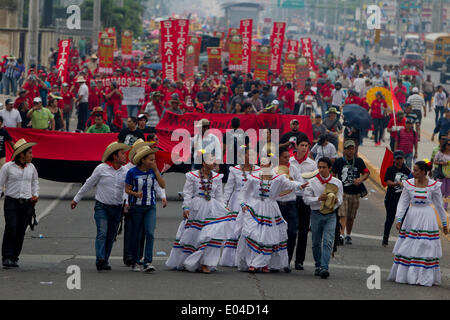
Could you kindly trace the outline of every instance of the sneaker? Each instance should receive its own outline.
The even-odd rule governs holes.
[[[290,267],[284,267],[284,272],[287,273],[291,273],[291,271],[292,271]]]
[[[328,270],[327,270],[324,269],[320,271],[320,277],[323,279],[327,279],[329,276],[330,275]]]
[[[344,241],[345,239],[343,235],[340,235],[339,240],[339,241],[338,245],[343,246],[344,245]]]
[[[135,272],[140,272],[141,270],[140,266],[137,264],[133,264],[131,268],[132,271]]]
[[[320,268],[316,268],[315,271],[314,276],[320,276],[321,268],[319,267]]]
[[[156,269],[153,265],[149,264],[144,264],[143,272],[149,273],[152,272],[156,271]]]
[[[111,266],[107,263],[109,262],[105,262],[102,267],[102,270],[109,271],[113,270],[112,269]]]
[[[98,272],[99,271],[103,270],[103,267],[105,263],[105,260],[98,260],[96,263],[96,267]]]
[[[350,237],[349,235],[345,237],[345,244],[348,245],[352,245],[352,240],[351,235]]]
[[[299,271],[304,270],[303,264],[301,263],[295,263],[295,269],[297,270],[301,270]]]
[[[13,268],[14,266],[14,261],[10,259],[5,259],[7,260],[4,260],[2,264],[5,269],[9,268]]]

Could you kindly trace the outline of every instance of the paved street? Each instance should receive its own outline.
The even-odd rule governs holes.
[[[123,265],[121,256],[123,239],[119,237],[113,251],[111,262],[113,272],[98,273],[95,268],[95,225],[93,217],[93,200],[82,201],[76,210],[71,212],[69,199],[77,192],[79,185],[73,186],[62,201],[43,200],[39,203],[38,216],[51,204],[56,205],[49,215],[43,218],[35,231],[27,233],[20,263],[22,268],[15,270],[0,270],[0,299],[191,299],[195,300],[210,299],[248,299],[252,300],[293,299],[375,299],[450,299],[450,243],[443,239],[442,286],[429,288],[396,284],[385,280],[393,260],[392,250],[396,233],[393,229],[389,248],[381,247],[381,236],[385,214],[383,202],[384,195],[371,182],[367,186],[370,194],[368,198],[361,201],[361,206],[354,230],[354,245],[340,247],[330,266],[331,277],[325,281],[314,276],[311,240],[309,241],[305,271],[294,271],[290,274],[278,273],[253,275],[228,268],[221,268],[211,275],[172,271],[167,269],[164,264],[170,251],[174,235],[181,220],[180,202],[172,201],[166,209],[158,207],[154,265],[158,271],[152,274],[135,273]],[[367,290],[366,282],[369,275],[365,271],[370,264],[381,267],[381,290]],[[81,290],[68,290],[66,286],[68,275],[66,271],[71,264],[81,267]],[[168,195],[175,197],[184,182],[183,174],[171,174],[166,176],[168,183]],[[57,195],[63,194],[62,185],[51,189],[52,182],[41,181],[42,188]],[[167,256],[155,255],[163,250]],[[4,226],[2,221],[0,225],[0,234]]]

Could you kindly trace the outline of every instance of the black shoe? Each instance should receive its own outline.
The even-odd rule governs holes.
[[[129,258],[131,257],[124,259],[124,264],[129,267],[132,266],[133,262],[133,258]]]
[[[323,279],[327,279],[329,276],[330,275],[328,270],[327,270],[324,269],[320,271],[320,277]]]
[[[16,267],[17,263],[16,265],[15,262],[11,259],[5,259],[2,264],[4,268],[12,268]]]
[[[292,271],[290,267],[284,267],[284,269],[283,269],[285,273],[291,273]]]
[[[301,263],[295,263],[295,269],[298,270],[304,270],[303,264]]]
[[[344,236],[340,235],[339,238],[338,246],[339,244],[339,246],[343,246],[344,244],[344,239],[345,241]]]
[[[109,271],[113,270],[112,269],[110,265],[106,262],[104,262],[102,268],[102,270]]]
[[[321,268],[316,268],[315,271],[314,276],[320,276]]]
[[[383,237],[382,244],[383,247],[388,247],[388,237]]]
[[[105,262],[104,260],[100,260],[96,262],[96,267],[98,272],[99,271],[103,270],[103,265],[104,267]]]
[[[345,244],[348,245],[352,245],[352,240],[351,235],[350,237],[349,235],[345,237]]]

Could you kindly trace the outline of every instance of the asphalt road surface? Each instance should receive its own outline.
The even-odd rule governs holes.
[[[48,212],[34,232],[27,232],[19,269],[9,270],[0,269],[0,299],[144,299],[217,300],[230,299],[235,300],[326,299],[450,299],[450,243],[443,238],[443,257],[441,261],[442,285],[431,288],[398,284],[386,281],[393,259],[392,250],[397,232],[392,230],[389,248],[382,248],[381,241],[385,212],[383,202],[384,194],[373,185],[368,183],[369,197],[361,201],[361,207],[354,227],[353,244],[339,248],[335,258],[330,261],[330,279],[324,280],[314,276],[311,242],[309,237],[305,270],[290,273],[250,274],[231,268],[221,268],[209,275],[168,270],[165,264],[178,226],[181,220],[181,201],[170,201],[168,207],[163,209],[158,204],[156,237],[154,251],[156,272],[152,274],[135,273],[122,264],[123,237],[119,237],[113,249],[111,261],[112,272],[96,272],[94,243],[96,231],[93,215],[94,200],[82,201],[74,212],[70,208],[70,200],[81,185],[66,185],[66,190],[59,184],[41,180],[41,188],[60,196],[63,200],[42,200],[39,204],[38,215]],[[70,275],[66,273],[68,266],[78,266],[81,271],[81,290],[69,290],[66,283]],[[174,197],[182,188],[184,177],[179,174],[170,174],[165,176],[168,183],[168,195]],[[380,289],[368,289],[367,280],[372,274],[367,273],[367,268],[374,265],[381,269]],[[0,232],[3,233],[4,222],[0,221]],[[155,253],[165,251],[165,256]],[[53,210],[45,210],[51,205]]]

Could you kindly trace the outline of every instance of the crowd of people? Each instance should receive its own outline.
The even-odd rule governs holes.
[[[344,105],[355,104],[367,109],[373,121],[373,138],[375,146],[380,146],[387,128],[391,138],[390,145],[395,159],[385,176],[388,187],[385,201],[387,214],[382,245],[387,246],[390,230],[395,221],[401,236],[394,249],[395,259],[389,279],[399,282],[426,285],[440,284],[439,259],[441,255],[437,220],[430,205],[435,204],[447,235],[446,219],[443,198],[450,194],[449,97],[442,86],[437,86],[419,70],[420,77],[402,77],[399,67],[373,64],[365,54],[360,60],[353,53],[344,61],[314,41],[314,50],[319,71],[316,76],[308,79],[303,90],[296,90],[296,84],[270,73],[268,82],[257,79],[251,74],[231,73],[225,68],[223,75],[201,71],[197,74],[192,88],[188,88],[183,73],[176,82],[161,78],[161,72],[145,70],[146,62],[152,61],[152,56],[129,60],[115,59],[114,77],[126,77],[134,87],[137,79],[145,79],[145,99],[140,106],[122,106],[123,93],[115,81],[108,87],[102,86],[105,76],[98,73],[97,56],[79,57],[75,46],[71,51],[68,81],[61,83],[54,65],[47,71],[41,66],[31,66],[26,75],[22,71],[23,85],[10,80],[12,71],[18,72],[14,57],[6,57],[2,67],[2,90],[19,94],[14,101],[9,98],[0,114],[4,143],[9,141],[15,150],[11,160],[0,170],[0,185],[6,187],[5,215],[7,219],[2,250],[3,264],[6,268],[17,267],[25,231],[39,194],[37,171],[31,163],[33,144],[21,140],[14,144],[6,132],[8,127],[69,131],[73,109],[77,111],[77,132],[98,133],[117,132],[118,139],[106,149],[102,161],[73,199],[71,206],[74,210],[88,190],[96,188],[95,220],[97,225],[96,266],[99,271],[110,270],[109,259],[123,213],[127,213],[124,223],[124,263],[134,271],[153,272],[153,246],[156,221],[156,200],[158,195],[166,207],[165,182],[156,165],[157,140],[156,127],[166,112],[181,114],[191,112],[203,114],[212,113],[252,114],[273,113],[310,116],[313,123],[313,142],[302,132],[297,119],[290,122],[291,131],[283,135],[280,141],[271,141],[271,130],[266,128],[263,154],[256,154],[248,143],[236,147],[237,136],[242,135],[238,116],[232,122],[234,133],[226,137],[224,150],[213,135],[191,138],[195,163],[187,174],[183,194],[183,220],[178,229],[172,251],[166,264],[170,268],[208,273],[222,265],[250,272],[291,271],[290,264],[295,252],[294,269],[302,271],[307,247],[308,231],[312,232],[312,249],[316,267],[315,275],[325,279],[330,275],[328,263],[338,246],[351,245],[353,225],[359,209],[360,198],[368,195],[364,183],[371,174],[358,154],[358,147],[368,138],[368,131],[348,126],[341,116]],[[421,121],[432,109],[436,109],[435,134],[439,133],[440,147],[433,153],[432,162],[417,161]],[[390,80],[394,82],[394,94],[402,108],[395,119],[382,90],[376,92],[376,98],[369,104],[366,94],[374,87],[389,89]],[[232,166],[217,166],[230,145],[241,149]],[[205,118],[199,122],[203,136],[210,127],[210,122]],[[343,157],[337,156],[338,142],[343,134]],[[314,114],[307,113],[310,96],[314,99]],[[127,108],[127,118],[124,122],[122,108]],[[27,175],[18,175],[22,170],[30,171]],[[276,149],[279,153],[276,160],[272,154]],[[222,179],[225,174],[227,182],[223,188]],[[17,189],[22,182],[27,188]]]

